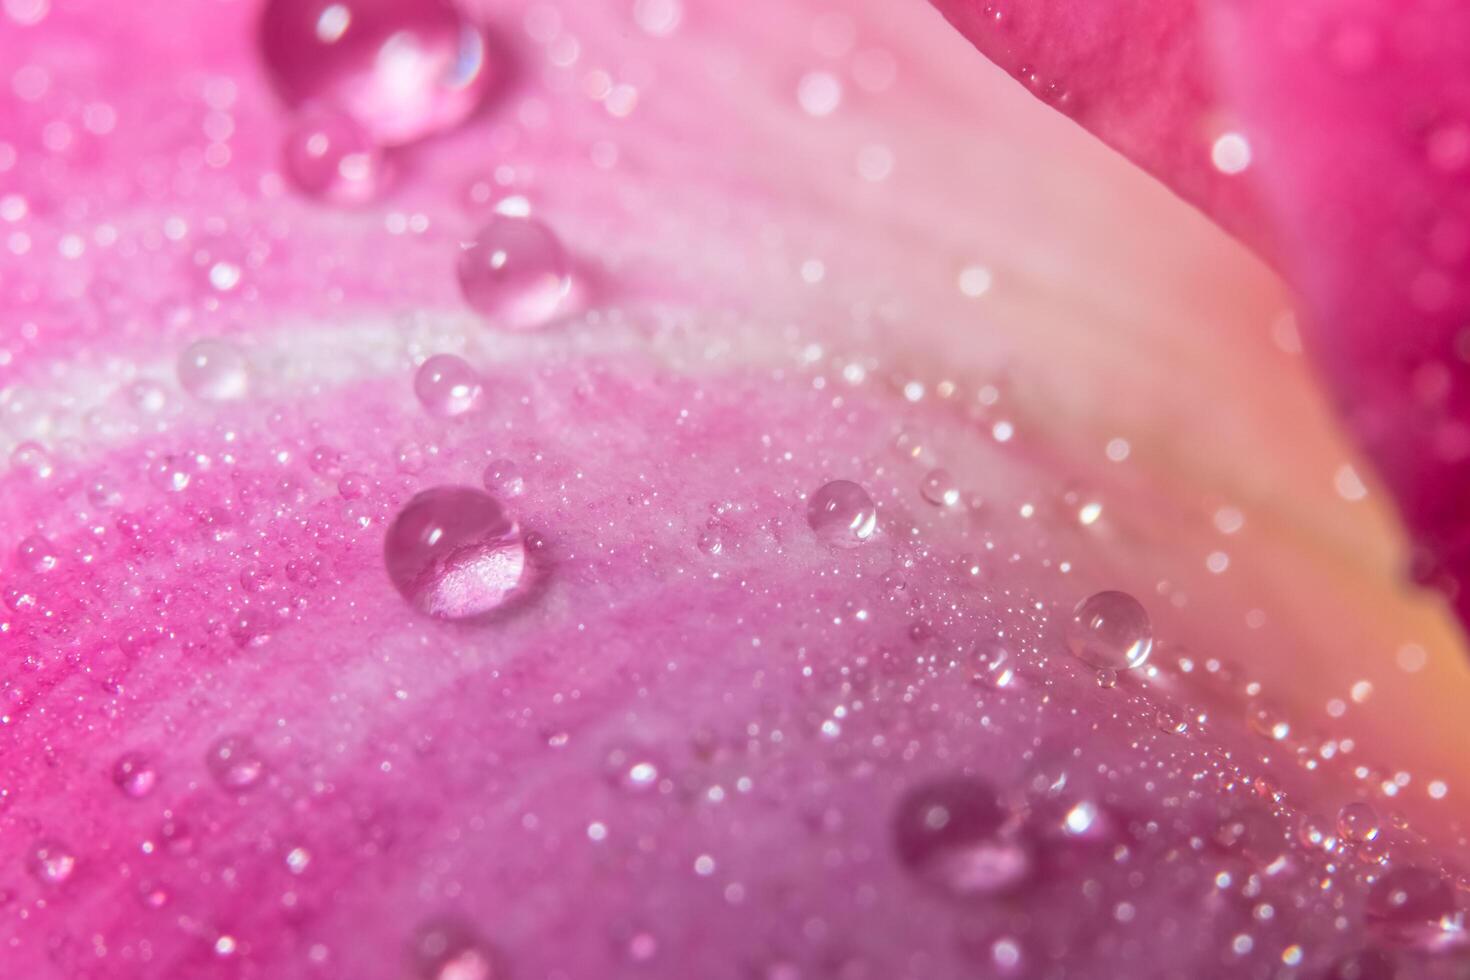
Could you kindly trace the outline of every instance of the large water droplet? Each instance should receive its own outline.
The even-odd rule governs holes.
[[[909,871],[927,883],[955,898],[978,898],[1006,892],[1027,878],[1031,869],[1031,856],[1022,843],[1004,832],[1008,815],[991,786],[977,780],[957,777],[924,784],[909,792],[899,803],[893,820],[894,845],[899,859]]]
[[[1104,591],[1092,595],[1078,604],[1066,629],[1067,644],[1074,655],[1094,667],[1121,670],[1137,668],[1147,660],[1152,646],[1152,627],[1147,613],[1139,602],[1129,594],[1118,591]]]
[[[182,353],[177,364],[177,376],[182,387],[193,397],[207,401],[227,401],[244,397],[248,387],[248,365],[243,353],[235,346],[224,341],[208,339],[195,342]]]
[[[1428,949],[1457,944],[1464,941],[1463,915],[1457,908],[1453,887],[1441,874],[1427,868],[1407,866],[1386,871],[1370,888],[1364,912],[1366,925],[1382,940],[1405,946]]]
[[[264,61],[281,96],[292,105],[316,104],[333,106],[351,115],[378,143],[390,145],[405,143],[459,124],[477,108],[489,81],[485,36],[450,0],[270,0],[260,22],[260,40]]]
[[[430,414],[443,418],[459,416],[471,410],[478,402],[482,389],[480,376],[465,360],[453,354],[437,354],[426,359],[415,374],[414,387],[419,401]]]
[[[420,980],[496,980],[506,975],[499,965],[499,958],[493,950],[464,925],[452,922],[434,922],[421,927],[414,936],[410,952],[414,976]]]
[[[337,204],[360,204],[376,198],[388,181],[389,175],[382,150],[372,143],[365,131],[347,114],[329,110],[307,111],[296,120],[287,134],[283,146],[283,169],[297,189],[307,196]]]
[[[218,784],[226,789],[237,791],[249,790],[258,784],[265,772],[265,761],[251,739],[242,735],[230,735],[222,738],[211,745],[206,754],[206,765]]]
[[[1339,833],[1343,839],[1355,843],[1373,841],[1379,834],[1380,829],[1378,814],[1370,804],[1360,801],[1345,804],[1340,810],[1337,824]]]
[[[845,480],[836,480],[823,485],[809,499],[806,519],[820,541],[830,547],[854,548],[870,540],[876,529],[876,510],[869,494],[858,484]]]
[[[540,327],[567,311],[572,291],[572,276],[567,255],[554,233],[544,224],[532,218],[498,215],[492,218],[459,257],[457,271],[461,290],[468,304],[498,327],[513,330],[528,330]]]
[[[30,869],[34,877],[43,883],[49,885],[58,885],[68,880],[74,873],[77,861],[76,857],[69,847],[55,840],[41,840],[32,847],[30,854]]]
[[[151,793],[157,782],[157,772],[145,757],[136,753],[129,753],[122,756],[115,762],[112,774],[114,784],[127,796],[134,799],[140,799]]]
[[[517,525],[493,496],[467,486],[440,486],[422,492],[411,499],[390,525],[385,542],[385,562],[390,578],[401,593],[417,610],[439,618],[462,619],[485,614],[502,606],[521,583],[526,569],[525,546]]]

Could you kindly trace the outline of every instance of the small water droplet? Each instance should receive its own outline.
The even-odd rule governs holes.
[[[518,497],[525,491],[525,483],[519,466],[512,460],[502,458],[491,461],[485,468],[482,479],[486,490],[503,497]]]
[[[1031,869],[1031,856],[1021,842],[1005,834],[1007,812],[990,786],[977,780],[957,777],[924,784],[910,791],[897,805],[893,823],[894,843],[898,858],[910,873],[955,899],[983,898],[1008,891],[1026,879]]]
[[[443,921],[426,924],[418,929],[412,942],[410,953],[413,976],[419,980],[499,980],[507,975],[501,968],[499,955],[465,926],[456,922]]]
[[[264,61],[279,93],[291,105],[329,105],[349,114],[378,142],[395,146],[456,126],[475,110],[491,81],[485,35],[448,0],[270,0],[261,18],[259,35]]]
[[[112,773],[113,782],[124,795],[134,799],[140,799],[150,794],[157,784],[157,773],[147,758],[137,753],[126,753],[115,762]]]
[[[937,468],[927,472],[920,485],[921,496],[928,502],[936,506],[949,507],[956,506],[961,500],[961,490],[947,470]]]
[[[1002,690],[1010,687],[1016,679],[1015,659],[1005,646],[995,641],[982,641],[974,648],[974,667],[973,680],[977,683],[996,690]]]
[[[295,187],[305,195],[335,204],[350,205],[362,204],[376,198],[388,181],[389,173],[382,150],[373,144],[365,131],[347,114],[331,110],[307,111],[296,120],[287,134],[283,146],[283,169]]]
[[[1135,597],[1120,591],[1103,591],[1086,598],[1076,606],[1066,629],[1067,645],[1075,657],[1095,667],[1122,670],[1134,669],[1144,664],[1152,648],[1152,627],[1147,613]]]
[[[1163,705],[1157,711],[1155,717],[1155,724],[1159,730],[1172,734],[1182,734],[1186,732],[1188,727],[1183,715],[1179,708],[1173,705]]]
[[[1282,741],[1289,737],[1291,730],[1290,723],[1280,707],[1267,699],[1256,699],[1247,706],[1247,721],[1250,728],[1258,734],[1274,741]]]
[[[226,790],[245,791],[257,786],[265,772],[265,761],[251,739],[243,735],[229,735],[221,738],[211,745],[206,754],[206,764],[216,782]]]
[[[497,326],[516,331],[536,329],[568,311],[573,284],[569,260],[560,241],[546,225],[532,218],[496,215],[480,231],[471,245],[460,254],[457,269],[460,286],[467,303]]]
[[[204,401],[226,401],[244,398],[248,389],[248,366],[245,356],[237,347],[225,341],[206,339],[192,344],[180,356],[176,369],[179,383],[191,396]]]
[[[1117,686],[1118,680],[1118,676],[1117,671],[1111,668],[1104,667],[1099,669],[1096,674],[1096,681],[1098,686],[1103,689],[1111,689]]]
[[[43,482],[51,478],[55,471],[55,465],[52,455],[45,447],[35,441],[26,441],[18,444],[11,452],[10,461],[13,467],[27,478],[36,482]]]
[[[77,860],[75,853],[67,846],[55,840],[43,840],[37,842],[30,851],[30,870],[36,879],[46,885],[59,885],[71,878],[76,868]]]
[[[427,358],[415,373],[414,388],[418,400],[429,414],[443,418],[456,417],[472,410],[480,398],[482,387],[480,375],[465,361],[454,354],[438,354]]]
[[[845,480],[835,480],[824,485],[813,493],[808,503],[807,514],[808,523],[821,542],[829,547],[852,548],[862,545],[873,537],[877,525],[875,505],[867,492],[858,484]]]
[[[1345,840],[1355,843],[1371,841],[1379,835],[1380,827],[1378,814],[1370,804],[1360,801],[1355,801],[1344,805],[1339,812],[1337,824],[1339,834]]]
[[[389,577],[403,596],[419,611],[438,618],[463,619],[485,614],[503,606],[520,585],[526,570],[526,548],[516,523],[509,517],[497,499],[475,488],[462,486],[440,486],[421,492],[410,500],[393,521],[386,536],[384,556]]]

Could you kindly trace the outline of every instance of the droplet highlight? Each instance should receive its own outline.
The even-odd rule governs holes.
[[[420,403],[429,414],[442,418],[456,417],[471,411],[478,403],[483,388],[479,374],[463,358],[450,354],[438,354],[427,358],[415,373],[414,384],[415,393]]]

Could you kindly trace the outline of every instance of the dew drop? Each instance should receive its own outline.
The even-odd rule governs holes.
[[[504,497],[520,496],[525,491],[525,483],[520,468],[513,460],[501,458],[493,460],[486,466],[482,479],[485,489],[494,494]]]
[[[464,619],[488,613],[504,605],[522,582],[526,567],[526,549],[518,528],[495,497],[468,486],[440,486],[418,493],[402,509],[388,529],[383,555],[390,579],[402,595],[419,611],[443,619]]]
[[[1274,741],[1286,740],[1291,734],[1291,725],[1281,708],[1273,702],[1265,699],[1258,699],[1247,705],[1247,721],[1250,728],[1259,735]]]
[[[76,868],[77,858],[70,848],[56,840],[43,840],[37,842],[30,851],[30,871],[36,879],[46,885],[59,885],[70,879]]]
[[[978,780],[956,777],[925,784],[910,791],[897,805],[893,822],[894,845],[899,860],[911,874],[951,897],[959,899],[981,898],[1010,891],[1030,874],[1031,856],[1021,842],[1005,834],[1007,813],[992,787]]]
[[[15,446],[10,455],[10,461],[13,467],[32,481],[43,482],[51,478],[55,471],[54,461],[49,451],[39,443],[32,441],[24,441]]]
[[[145,757],[136,753],[126,753],[115,762],[112,773],[113,782],[125,796],[135,799],[141,799],[152,792],[157,782],[157,772]]]
[[[1370,887],[1364,912],[1366,925],[1383,941],[1414,948],[1431,949],[1452,945],[1464,939],[1462,916],[1457,907],[1453,887],[1443,876],[1430,869],[1414,866],[1404,866],[1387,871]]]
[[[1103,689],[1111,689],[1117,686],[1118,680],[1118,676],[1117,671],[1111,668],[1104,667],[1099,669],[1096,674],[1096,681],[1098,686]]]
[[[1146,611],[1134,597],[1121,591],[1103,591],[1086,598],[1076,606],[1066,629],[1066,642],[1074,656],[1091,666],[1121,671],[1139,667],[1147,661],[1152,645],[1152,626]]]
[[[825,484],[812,495],[808,503],[807,520],[819,540],[828,547],[855,548],[870,540],[876,529],[876,511],[872,499],[862,487],[851,481],[837,480]]]
[[[936,506],[952,507],[958,504],[961,496],[959,487],[947,470],[937,468],[928,472],[922,480],[920,488],[921,496],[928,502]]]
[[[25,569],[38,574],[49,572],[55,569],[59,562],[57,550],[48,539],[41,535],[31,535],[22,540],[17,547],[16,554],[19,565]]]
[[[377,197],[388,181],[389,174],[382,150],[373,144],[364,130],[347,114],[329,110],[307,111],[295,121],[285,138],[282,151],[284,172],[298,190],[307,196],[331,203],[345,205],[363,204]]]
[[[973,680],[978,684],[997,690],[1001,690],[1011,687],[1016,677],[1015,660],[1005,646],[995,641],[983,641],[975,646]]]
[[[205,339],[194,343],[181,354],[176,367],[179,383],[191,396],[204,401],[228,401],[243,398],[248,390],[248,365],[243,353],[233,345],[221,340]]]
[[[458,923],[445,921],[426,924],[416,932],[410,950],[412,975],[420,980],[497,980],[506,976],[499,964],[499,956],[469,929]]]
[[[475,407],[483,390],[479,374],[464,359],[452,354],[436,354],[426,359],[415,372],[414,387],[417,398],[428,413],[441,418],[450,418],[465,414]]]
[[[351,115],[379,144],[399,145],[458,125],[475,110],[491,82],[485,35],[449,0],[270,0],[261,18],[259,35],[264,62],[280,95],[291,105],[331,105]]]
[[[573,284],[569,260],[560,241],[546,225],[532,218],[498,215],[492,218],[458,259],[457,274],[466,303],[498,327],[518,331],[539,328],[568,310]]]
[[[1354,843],[1361,843],[1374,840],[1379,834],[1380,827],[1378,814],[1371,805],[1365,802],[1357,801],[1344,805],[1339,812],[1337,824],[1338,832],[1344,840]]]
[[[216,782],[225,789],[236,791],[247,791],[259,783],[265,772],[265,761],[251,739],[242,735],[230,735],[221,738],[210,746],[206,754],[206,764]]]

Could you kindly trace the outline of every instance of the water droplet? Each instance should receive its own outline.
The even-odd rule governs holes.
[[[503,497],[512,497],[519,496],[525,491],[525,483],[519,467],[513,460],[503,458],[490,461],[485,468],[482,479],[486,490]]]
[[[723,536],[718,528],[709,528],[702,531],[697,540],[697,547],[703,553],[712,557],[720,555],[724,549],[724,543]]]
[[[573,285],[569,261],[561,243],[547,226],[533,218],[496,215],[481,230],[471,245],[460,254],[457,268],[459,283],[467,304],[497,326],[516,331],[539,328],[568,311]]]
[[[1152,627],[1147,613],[1139,602],[1129,594],[1118,591],[1103,591],[1088,597],[1077,605],[1067,626],[1066,641],[1073,655],[1094,667],[1121,670],[1137,668],[1146,662],[1152,647]]]
[[[440,486],[419,493],[408,502],[389,528],[385,543],[385,562],[389,576],[402,595],[419,611],[438,618],[463,619],[488,613],[502,606],[521,584],[526,568],[526,548],[517,526],[495,498],[475,488],[460,486]]]
[[[920,485],[921,496],[928,502],[936,506],[950,507],[958,505],[961,496],[960,489],[947,470],[937,468],[927,472]]]
[[[254,787],[259,783],[265,772],[265,761],[251,739],[242,735],[230,735],[221,738],[210,746],[206,754],[206,765],[218,784],[228,790],[245,791]]]
[[[17,547],[17,558],[21,567],[35,573],[45,573],[54,570],[59,562],[57,550],[48,539],[40,535],[32,535],[23,539]]]
[[[30,870],[37,880],[47,885],[59,885],[72,877],[78,860],[74,853],[65,845],[54,840],[43,840],[37,842],[30,851]]]
[[[808,502],[807,521],[821,542],[830,547],[853,548],[863,544],[872,538],[876,529],[876,510],[869,494],[858,484],[845,480],[835,480],[824,485],[813,494]]]
[[[1183,715],[1177,706],[1171,705],[1164,705],[1157,710],[1155,717],[1155,724],[1159,730],[1172,734],[1182,734],[1186,732],[1188,727]]]
[[[1217,844],[1226,851],[1237,853],[1264,867],[1272,865],[1286,853],[1288,846],[1285,829],[1267,809],[1255,804],[1243,804],[1223,814],[1217,826],[1214,837]]]
[[[426,359],[416,372],[414,380],[415,393],[419,401],[430,414],[443,418],[459,416],[473,409],[480,398],[482,387],[480,376],[467,362],[454,354],[437,354]]]
[[[280,95],[291,105],[326,104],[350,114],[379,144],[396,145],[457,126],[475,110],[490,83],[485,36],[448,0],[270,0],[259,24],[263,58]]]
[[[1010,687],[1016,679],[1015,660],[1005,646],[995,641],[981,641],[974,649],[974,667],[973,680],[977,683],[993,689],[1000,690]]]
[[[295,187],[305,195],[335,204],[350,205],[365,203],[378,196],[388,181],[389,173],[382,150],[373,144],[364,130],[349,115],[329,110],[307,111],[296,120],[287,134],[283,146],[283,170]]]
[[[1380,827],[1378,814],[1371,805],[1365,802],[1358,801],[1345,804],[1339,812],[1337,825],[1339,833],[1344,840],[1355,843],[1371,841],[1379,835]]]
[[[1366,924],[1381,940],[1404,946],[1427,949],[1451,945],[1464,941],[1463,915],[1457,908],[1453,887],[1443,876],[1430,869],[1413,866],[1404,866],[1387,871],[1370,887],[1364,912]]]
[[[1258,699],[1247,705],[1247,721],[1250,728],[1258,734],[1274,741],[1284,741],[1290,734],[1291,728],[1290,723],[1279,706],[1267,699]]]
[[[431,923],[419,928],[413,939],[410,956],[413,968],[413,976],[422,980],[497,980],[506,976],[500,965],[499,955],[462,924],[446,921]]]
[[[129,753],[120,757],[114,764],[112,775],[113,782],[125,796],[135,799],[140,799],[150,794],[157,783],[157,772],[145,757],[136,753]]]
[[[954,898],[976,898],[990,896],[1010,890],[1030,875],[1031,857],[1021,842],[1008,836],[1004,830],[1008,814],[991,787],[980,781],[957,777],[924,784],[909,792],[898,804],[893,821],[894,843],[899,860],[913,875]]]
[[[29,479],[36,482],[42,482],[49,479],[55,472],[54,461],[49,451],[39,443],[32,441],[24,441],[15,446],[10,455],[10,461],[13,467]]]
[[[242,352],[232,344],[220,340],[206,339],[192,344],[180,356],[176,367],[179,384],[193,397],[206,401],[225,401],[243,398],[248,390],[248,364]]]
[[[150,483],[160,490],[171,493],[176,493],[187,489],[192,479],[192,468],[186,458],[174,455],[168,455],[155,460],[149,465],[148,476]]]
[[[1104,667],[1099,669],[1096,674],[1096,681],[1098,686],[1103,689],[1111,689],[1117,686],[1118,680],[1118,676],[1117,671],[1111,668]]]

